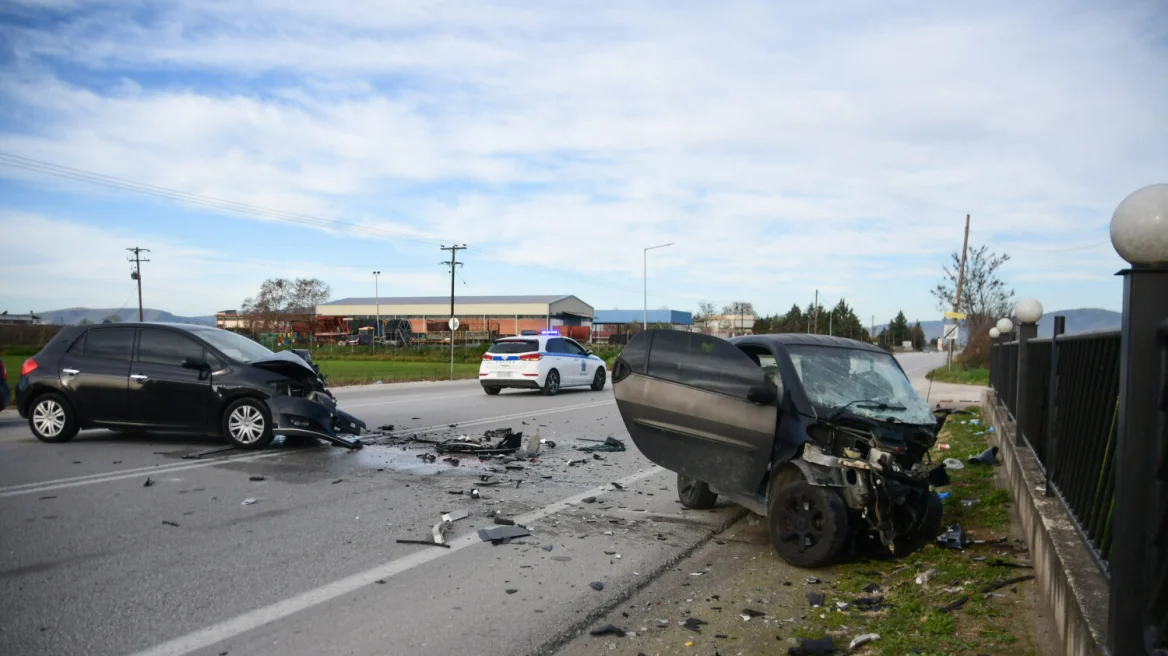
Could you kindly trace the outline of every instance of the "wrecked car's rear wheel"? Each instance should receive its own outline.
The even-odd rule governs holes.
[[[718,497],[717,493],[711,491],[707,484],[679,473],[677,477],[677,487],[679,499],[685,507],[693,509],[709,509],[714,507]]]
[[[600,367],[597,371],[591,386],[592,391],[602,391],[606,382],[606,373],[604,367]]]
[[[483,389],[486,394],[491,395],[497,395],[501,392],[501,388],[496,386],[492,386],[482,385]]]
[[[270,414],[262,402],[254,399],[244,398],[231,403],[224,412],[222,423],[222,432],[225,438],[235,446],[242,449],[258,449],[266,447],[274,438]]]
[[[801,567],[821,567],[829,564],[847,543],[849,528],[847,509],[843,500],[834,489],[813,485],[804,480],[796,480],[776,489],[772,489],[768,499],[768,519],[772,543],[779,555],[788,563]]]
[[[558,372],[555,370],[551,370],[547,375],[544,386],[542,390],[544,395],[549,396],[553,396],[557,394],[560,388],[560,378]]]

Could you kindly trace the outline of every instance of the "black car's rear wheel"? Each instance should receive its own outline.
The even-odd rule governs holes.
[[[56,393],[47,393],[35,398],[29,410],[29,425],[35,437],[43,442],[52,443],[66,442],[74,438],[79,429],[79,423],[71,406],[64,397]]]
[[[684,506],[691,509],[709,509],[714,507],[718,497],[717,493],[713,492],[706,483],[683,475],[679,473],[677,477],[677,487],[679,499]]]
[[[600,391],[604,389],[606,381],[606,372],[604,366],[598,368],[596,374],[592,383],[591,388],[594,391]]]
[[[829,565],[846,544],[849,536],[849,521],[846,506],[841,496],[832,488],[815,486],[800,478],[771,490],[768,496],[768,519],[772,543],[779,555],[788,563],[801,567],[820,567]]]
[[[222,435],[235,446],[242,449],[258,449],[266,447],[273,440],[274,436],[271,417],[267,409],[261,401],[249,398],[244,398],[231,403],[224,412],[222,422]]]

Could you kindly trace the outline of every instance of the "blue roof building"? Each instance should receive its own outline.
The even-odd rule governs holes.
[[[593,320],[593,324],[621,324],[640,323],[646,319],[644,310],[596,310]],[[666,310],[648,310],[647,320],[648,324],[668,324],[676,326],[690,326],[693,322],[692,313],[683,311],[664,309]]]

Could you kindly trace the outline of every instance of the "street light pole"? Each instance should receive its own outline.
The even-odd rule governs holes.
[[[373,271],[375,282],[376,321],[375,325],[374,342],[375,348],[381,332],[379,300],[379,293],[378,278],[380,274],[380,271]]]
[[[647,254],[649,250],[657,249],[667,247],[673,245],[672,241],[671,243],[662,244],[655,246],[647,247],[643,249],[643,273],[644,287],[643,330],[647,330]]]

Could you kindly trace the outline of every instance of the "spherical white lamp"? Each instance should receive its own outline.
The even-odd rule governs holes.
[[[1154,184],[1133,192],[1120,203],[1113,215],[1110,226],[1110,236],[1113,247],[1122,258],[1133,265],[1168,265],[1168,184]]]
[[[989,335],[992,339],[996,339],[1000,337],[1001,333],[996,326],[989,330]]]
[[[1000,334],[1008,334],[1012,332],[1014,327],[1013,322],[1008,318],[1002,318],[997,322],[996,327]]]
[[[1020,322],[1026,324],[1034,324],[1038,322],[1043,315],[1043,309],[1041,303],[1035,299],[1029,298],[1023,300],[1016,304],[1015,309],[1015,315]]]

